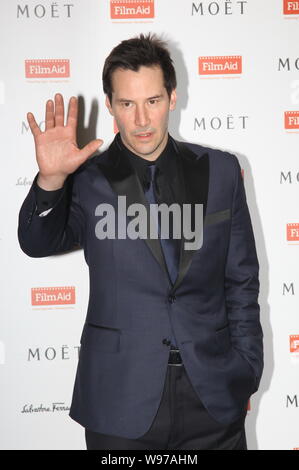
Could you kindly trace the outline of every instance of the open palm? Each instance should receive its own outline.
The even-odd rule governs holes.
[[[56,185],[61,186],[68,175],[72,173],[93,153],[102,145],[103,141],[100,139],[96,139],[90,142],[81,149],[78,148],[76,140],[76,134],[78,110],[78,101],[76,97],[72,97],[69,102],[67,120],[66,124],[64,124],[64,103],[62,95],[56,93],[54,101],[48,100],[46,104],[45,123],[45,132],[40,130],[32,113],[28,113],[27,117],[30,128],[34,137],[36,153],[36,157],[39,168],[39,181],[44,183],[45,189]]]

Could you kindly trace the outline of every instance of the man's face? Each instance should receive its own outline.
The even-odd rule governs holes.
[[[176,99],[176,90],[172,92],[170,99],[164,86],[162,69],[157,66],[147,67],[143,66],[136,72],[130,70],[116,69],[112,75],[112,104],[106,96],[106,105],[111,113],[114,117],[123,142],[127,148],[139,156],[151,161],[156,159],[165,147],[167,142],[168,123],[169,111],[175,109]]]

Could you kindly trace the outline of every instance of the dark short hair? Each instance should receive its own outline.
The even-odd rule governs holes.
[[[123,41],[113,49],[105,61],[102,76],[104,92],[112,103],[112,75],[115,70],[119,68],[126,70],[138,71],[141,66],[158,66],[162,69],[164,80],[164,85],[170,98],[171,93],[176,87],[176,75],[172,60],[168,51],[166,43],[154,34],[149,33],[146,37],[142,33],[139,36]]]

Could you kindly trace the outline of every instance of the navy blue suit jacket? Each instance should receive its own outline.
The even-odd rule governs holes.
[[[182,242],[179,273],[174,286],[170,281],[158,239],[98,239],[95,233],[96,216],[95,209],[100,203],[109,203],[117,209],[117,195],[127,195],[127,205],[138,202],[148,207],[139,179],[117,146],[114,140],[107,151],[87,161],[75,172],[67,178],[63,192],[51,211],[44,217],[39,217],[36,210],[35,186],[37,175],[20,210],[18,232],[19,245],[28,256],[43,257],[67,251],[82,246],[90,275],[90,294],[86,320],[82,332],[80,353],[70,413],[73,419],[92,431],[135,439],[146,433],[153,421],[161,400],[168,361],[171,324],[176,336],[185,368],[193,387],[209,413],[221,424],[230,424],[243,414],[249,398],[258,388],[263,369],[263,334],[259,317],[259,268],[253,232],[239,162],[234,155],[198,145],[173,141],[184,189],[179,202],[203,204],[204,212],[203,246],[197,250],[185,250]]]

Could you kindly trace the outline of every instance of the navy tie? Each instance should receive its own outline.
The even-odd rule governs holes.
[[[159,222],[158,229],[159,238],[160,240],[162,249],[167,267],[172,283],[174,284],[177,277],[179,265],[179,255],[177,239],[173,240],[171,238],[167,239],[160,238],[161,233],[160,226]],[[155,164],[147,166],[149,186],[145,190],[145,196],[150,204],[156,204],[157,202],[155,194],[154,184],[155,172],[156,168]],[[175,339],[173,334],[171,343],[177,347]]]

